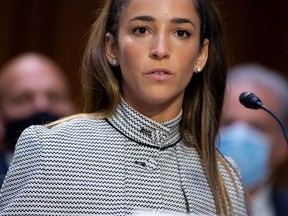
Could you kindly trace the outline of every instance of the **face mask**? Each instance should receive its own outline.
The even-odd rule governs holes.
[[[58,117],[57,117],[50,113],[46,112],[40,112],[42,113],[37,113],[32,116],[23,119],[6,122],[5,127],[5,149],[11,150],[14,151],[15,145],[19,137],[23,131],[23,130],[32,125],[42,125],[56,120],[60,118]]]
[[[243,124],[234,124],[234,125],[221,129],[220,134],[220,142],[218,145],[220,152],[224,155],[233,159],[238,166],[243,180],[244,185],[249,189],[251,189],[257,185],[262,183],[266,181],[270,174],[270,169],[268,164],[270,151],[270,144],[268,139],[265,135],[253,128],[247,125]]]

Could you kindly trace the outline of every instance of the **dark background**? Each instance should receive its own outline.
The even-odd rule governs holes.
[[[88,30],[95,18],[95,13],[99,1],[92,0],[0,0],[0,67],[8,60],[15,55],[25,51],[38,51],[48,55],[57,61],[67,72],[73,87],[73,96],[77,100],[80,94],[78,76],[82,53],[86,43]],[[217,2],[221,10],[227,31],[228,43],[233,64],[244,62],[258,62],[277,70],[288,77],[288,1],[284,0],[275,0],[271,1],[263,0],[223,0]]]

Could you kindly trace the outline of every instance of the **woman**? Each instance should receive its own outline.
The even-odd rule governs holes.
[[[92,30],[84,58],[83,81],[85,101],[84,112],[91,114],[74,117],[48,129],[42,126],[31,127],[21,135],[13,161],[1,192],[0,213],[9,213],[22,212],[26,214],[75,214],[126,215],[141,211],[151,211],[213,215],[246,215],[245,199],[241,180],[231,165],[215,151],[214,143],[218,128],[225,87],[226,67],[220,23],[213,2],[209,0],[122,0],[107,0]]]

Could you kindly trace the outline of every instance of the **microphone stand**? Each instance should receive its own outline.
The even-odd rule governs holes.
[[[261,108],[267,112],[278,122],[282,129],[286,140],[287,145],[288,143],[288,133],[287,129],[284,124],[280,119],[273,111],[263,104],[262,103]]]
[[[254,93],[248,92],[242,92],[239,97],[239,100],[241,104],[250,109],[259,109],[259,108],[264,110],[267,112],[278,122],[282,129],[286,140],[287,146],[288,144],[288,133],[287,129],[284,124],[281,120],[275,113],[262,103],[262,102]]]

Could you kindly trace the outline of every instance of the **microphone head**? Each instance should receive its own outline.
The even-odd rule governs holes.
[[[257,109],[262,108],[263,104],[259,98],[254,94],[249,92],[244,92],[240,94],[239,99],[240,103],[246,107],[247,108],[253,109]]]

